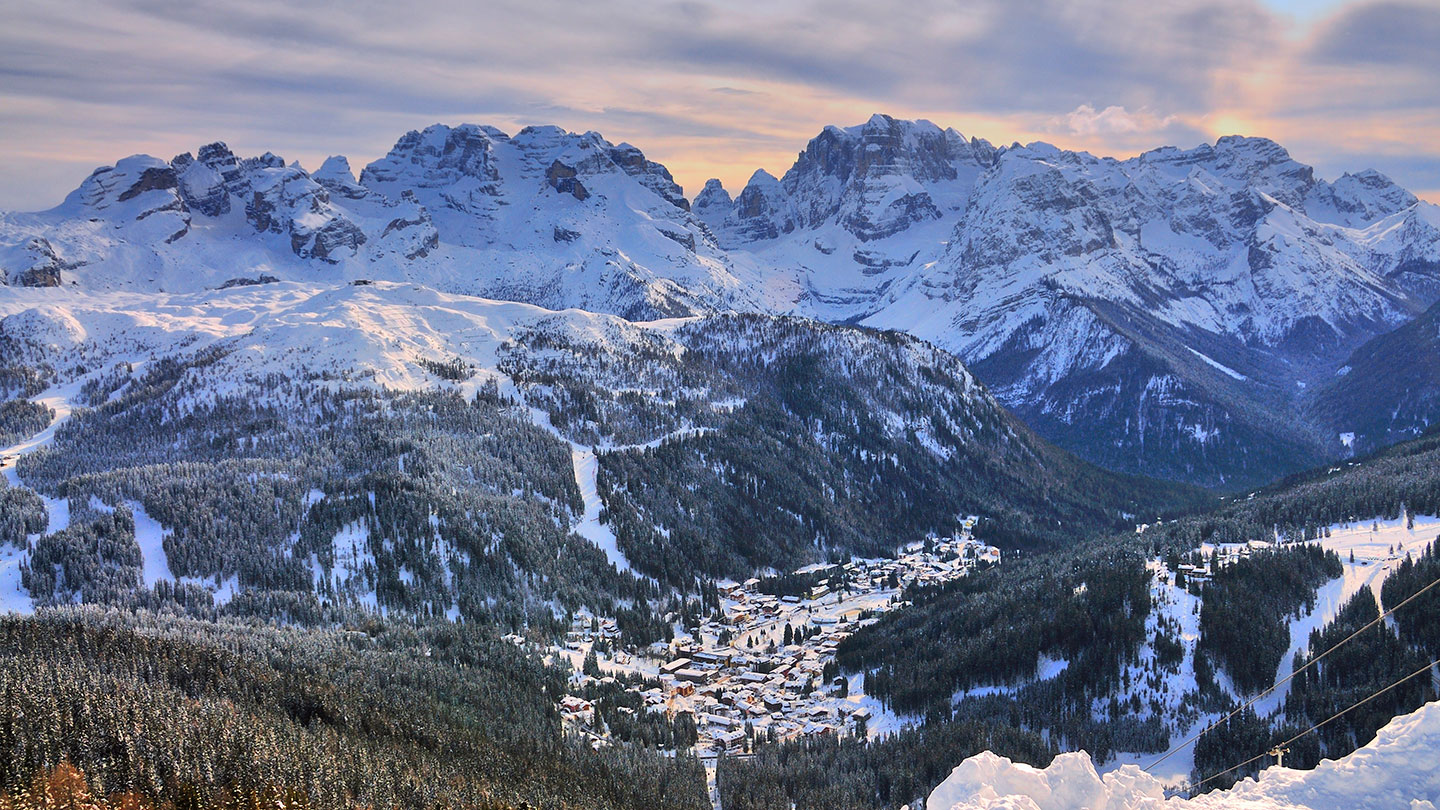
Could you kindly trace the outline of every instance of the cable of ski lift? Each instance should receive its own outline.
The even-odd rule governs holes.
[[[1287,751],[1289,745],[1304,736],[1339,718],[1348,712],[1372,700],[1440,664],[1440,659],[1437,659],[1362,699],[1272,748],[1265,753],[1260,754],[1190,785],[1186,786],[1185,790],[1191,793],[1208,782],[1232,772],[1267,756],[1276,756],[1277,751],[1282,752]]]
[[[1228,720],[1253,705],[1278,688],[1316,664],[1337,649],[1360,635],[1385,619],[1424,593],[1440,584],[1439,577],[1395,606],[1379,614],[1376,618],[1292,672],[1287,676],[1269,687],[1244,704],[1210,725],[1173,747],[1158,759],[1141,769],[1148,772],[1201,737],[1206,731]]]

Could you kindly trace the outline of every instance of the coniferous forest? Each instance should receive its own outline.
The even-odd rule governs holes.
[[[446,623],[416,625],[375,622],[324,630],[67,607],[32,618],[0,617],[0,740],[6,752],[0,772],[7,807],[53,807],[34,793],[52,770],[67,763],[81,770],[91,794],[115,807],[247,807],[708,808],[699,763],[687,757],[663,756],[640,745],[596,751],[562,733],[554,699],[565,689],[566,675],[489,633]]]

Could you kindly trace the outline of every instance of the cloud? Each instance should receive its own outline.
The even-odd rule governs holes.
[[[858,123],[875,111],[936,121],[997,142],[1044,139],[1102,154],[1128,154],[1165,143],[1186,146],[1235,130],[1303,143],[1322,167],[1372,151],[1383,155],[1436,154],[1440,106],[1436,49],[1440,10],[1396,2],[1353,2],[1303,22],[1252,0],[923,0],[894,5],[856,0],[633,0],[581,4],[566,0],[422,0],[400,8],[387,0],[69,0],[7,9],[0,43],[0,208],[40,208],[58,201],[74,183],[57,181],[76,166],[105,164],[134,151],[167,156],[218,138],[245,154],[269,150],[308,163],[345,151],[358,166],[384,153],[401,133],[436,121],[489,123],[511,131],[529,123],[552,123],[633,143],[671,168],[691,192],[712,174],[738,186],[759,165],[779,175],[822,125]]]
[[[1071,134],[1084,136],[1150,133],[1164,129],[1177,121],[1178,116],[1172,115],[1161,118],[1146,110],[1131,113],[1122,106],[1111,105],[1099,111],[1087,104],[1078,107],[1067,115],[1052,120],[1052,126],[1065,129]]]
[[[1440,8],[1432,3],[1386,1],[1360,4],[1344,9],[1326,21],[1311,40],[1307,55],[1315,62],[1351,66],[1367,63],[1416,70],[1440,77],[1440,50],[1435,47],[1440,38]]]

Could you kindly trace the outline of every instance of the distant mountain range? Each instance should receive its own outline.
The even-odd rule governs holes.
[[[55,210],[0,215],[0,266],[7,284],[143,292],[182,292],[271,279],[337,284],[363,278],[418,283],[438,290],[646,320],[729,311],[783,314],[910,333],[958,356],[1004,405],[1053,442],[1112,469],[1229,488],[1252,486],[1281,474],[1414,434],[1435,416],[1440,374],[1409,382],[1412,354],[1437,341],[1430,307],[1440,296],[1440,211],[1371,170],[1325,182],[1271,140],[1230,137],[1188,151],[1166,147],[1122,161],[1035,144],[998,147],[931,124],[875,116],[861,126],[821,131],[780,179],[761,171],[734,197],[714,180],[690,203],[667,170],[632,146],[548,127],[529,127],[512,136],[489,127],[436,125],[408,135],[356,177],[345,158],[331,158],[312,173],[271,154],[242,159],[218,142],[167,161],[137,155],[96,171]]]

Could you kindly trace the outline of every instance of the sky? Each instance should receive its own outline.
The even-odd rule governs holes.
[[[438,122],[491,124],[511,133],[528,124],[551,124],[631,143],[669,167],[691,197],[713,176],[736,193],[757,167],[780,176],[823,125],[859,125],[875,112],[928,120],[998,144],[1036,141],[1123,158],[1160,145],[1191,147],[1229,133],[1272,137],[1326,178],[1374,167],[1429,200],[1440,196],[1440,0],[778,0],[562,2],[558,0],[102,0],[0,0],[0,210],[36,210],[54,206],[96,167],[137,152],[168,158],[220,139],[244,156],[270,151],[314,169],[330,154],[346,154],[357,169],[384,154],[404,132]]]

